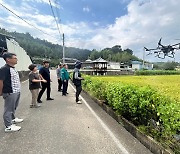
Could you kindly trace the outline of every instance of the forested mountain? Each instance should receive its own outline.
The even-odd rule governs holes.
[[[57,44],[53,44],[45,40],[42,40],[38,38],[34,38],[28,33],[24,34],[24,33],[13,32],[9,32],[4,29],[1,29],[0,27],[0,33],[6,34],[11,36],[15,37],[15,39],[20,45],[20,46],[26,50],[29,56],[31,56],[32,59],[38,58],[42,59],[44,58],[51,59],[51,63],[59,63],[60,59],[62,59],[63,55],[63,48],[62,46]],[[69,58],[73,58],[78,59],[82,61],[85,61],[88,57],[90,55],[91,51],[86,49],[82,49],[70,47],[65,47],[65,57]]]
[[[23,34],[25,33],[12,32],[8,32],[7,30],[0,28],[0,33],[6,34],[15,37],[15,40],[19,43],[21,47],[25,49],[30,57],[35,60],[35,63],[41,63],[43,58],[51,59],[51,65],[57,65],[60,61],[61,58],[62,60],[63,52],[63,48],[62,46],[57,44],[53,44],[45,40],[40,40],[42,39],[32,37],[29,33]],[[127,63],[131,63],[132,60],[139,60],[135,55],[134,57],[133,52],[131,49],[127,49],[123,50],[122,49],[120,45],[115,45],[114,47],[110,48],[106,48],[100,51],[98,51],[95,49],[92,50],[82,49],[71,47],[65,47],[65,57],[78,59],[79,60],[84,61],[89,58],[92,60],[94,60],[100,57],[101,57],[106,60],[110,61]]]
[[[132,60],[136,60],[143,61],[141,60],[135,56],[133,55],[133,51],[131,49],[127,49],[123,50],[122,49],[120,45],[116,45],[111,48],[106,48],[104,49],[100,52],[99,52],[96,50],[95,49],[91,52],[90,59],[94,59],[93,60],[98,58],[101,57],[104,59],[108,60],[109,61],[120,62],[130,64]]]

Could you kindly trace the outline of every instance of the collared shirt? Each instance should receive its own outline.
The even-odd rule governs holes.
[[[0,68],[0,80],[4,81],[3,82],[3,88],[2,92],[5,93],[16,93],[20,92],[21,87],[20,84],[19,74],[18,73],[15,69],[15,67],[10,66],[7,64],[4,65],[4,66]]]

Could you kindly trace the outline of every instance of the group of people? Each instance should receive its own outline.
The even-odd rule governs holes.
[[[59,64],[59,65],[56,71],[58,82],[58,91],[61,92],[62,92],[62,96],[65,96],[69,93],[67,92],[68,86],[68,82],[70,77],[69,76],[68,70],[67,72],[68,66],[65,64]]]
[[[0,96],[3,96],[4,100],[4,110],[3,117],[5,128],[5,132],[13,132],[17,131],[21,129],[21,127],[15,124],[19,123],[23,122],[23,119],[15,117],[15,112],[18,106],[20,98],[20,92],[21,86],[18,72],[16,71],[15,66],[16,65],[18,60],[16,54],[8,52],[7,52],[3,54],[3,57],[6,63],[3,67],[0,68]],[[43,67],[38,71],[37,66],[34,64],[29,65],[28,69],[32,72],[29,73],[29,89],[31,92],[32,96],[32,100],[30,106],[30,108],[35,108],[40,107],[39,103],[42,103],[41,97],[47,88],[47,96],[46,100],[54,100],[54,99],[50,97],[51,87],[51,81],[49,68],[49,64],[48,60],[43,62]],[[67,65],[65,64],[59,64],[59,66],[57,70],[58,86],[58,92],[62,92],[62,96],[66,96],[68,94],[67,90],[68,86],[69,74],[67,70]],[[79,98],[79,96],[82,90],[81,82],[83,79],[81,76],[80,70],[82,62],[78,61],[75,64],[75,68],[73,74],[73,82],[76,88],[76,102],[77,104],[81,104],[81,102]],[[41,89],[40,91],[38,90]]]

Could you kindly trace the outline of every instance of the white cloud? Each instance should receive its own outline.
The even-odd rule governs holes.
[[[178,20],[180,17],[180,8],[179,10],[180,1],[172,0],[162,0],[156,1],[158,0],[144,1],[144,2],[136,0],[132,0],[128,7],[128,14],[124,16],[117,18],[114,24],[109,26],[104,29],[101,29],[96,35],[85,44],[86,48],[103,48],[108,46],[111,47],[117,44],[121,44],[123,48],[129,48],[133,49],[135,54],[141,58],[142,58],[143,48],[144,46],[151,47],[156,47],[158,41],[160,37],[163,37],[162,43],[166,44],[173,43],[175,38],[180,38],[180,34],[179,27],[180,21]]]
[[[180,39],[180,33],[179,29],[180,21],[179,22],[180,14],[180,8],[179,10],[180,1],[174,0],[132,0],[127,7],[128,12],[126,15],[116,18],[113,25],[103,26],[106,28],[99,28],[100,23],[96,22],[91,23],[97,28],[92,28],[88,23],[84,22],[75,22],[62,25],[65,36],[65,44],[68,46],[72,46],[81,48],[94,49],[94,48],[98,50],[116,45],[122,45],[123,49],[127,48],[131,48],[138,57],[142,58],[144,46],[151,48],[155,48],[160,37],[163,37],[162,42],[164,45],[179,42],[174,39]],[[25,23],[8,12],[3,9],[0,13],[0,26],[6,28],[11,31],[24,32],[28,32],[34,36],[44,39],[57,43],[57,40],[59,40],[59,36],[55,23],[54,18],[50,15],[46,15],[40,14],[40,10],[38,10],[27,4],[27,1],[32,1],[42,3],[48,3],[48,0],[24,0],[21,6],[15,7],[16,6],[11,6],[0,0],[5,5],[19,15],[24,18],[35,26],[47,33],[55,37],[48,36],[37,30],[36,30]],[[85,6],[84,11],[88,12],[90,9]],[[154,56],[150,56],[145,58],[152,60]],[[2,15],[6,13],[6,16],[2,16]],[[62,44],[61,39],[59,44]],[[56,37],[57,39],[53,38]]]
[[[90,8],[87,6],[83,8],[83,12],[90,12]]]
[[[33,2],[40,3],[44,3],[49,5],[50,4],[49,1],[50,0],[21,0],[24,2]],[[60,8],[60,6],[57,2],[56,4],[53,0],[50,1],[52,5],[53,6],[59,8]]]

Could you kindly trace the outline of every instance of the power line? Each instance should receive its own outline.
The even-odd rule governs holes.
[[[2,4],[0,2],[1,7],[2,6],[7,10],[13,14],[17,17],[24,21],[25,22],[29,25],[38,30],[45,34],[54,38],[55,38],[55,37],[43,31],[35,26],[28,22],[24,19],[18,15],[8,8]]]
[[[63,32],[64,34],[63,29],[61,25],[61,19],[59,14],[59,10],[57,8],[59,7],[55,7],[56,9],[56,13],[59,20],[60,25],[59,23],[60,29],[62,29],[62,34]],[[57,0],[55,0],[56,5],[58,5]]]
[[[50,5],[52,12],[53,15],[57,26],[57,28],[61,39],[61,34],[58,23],[56,19],[55,14],[53,10],[52,3],[51,5],[51,0],[49,0]]]

